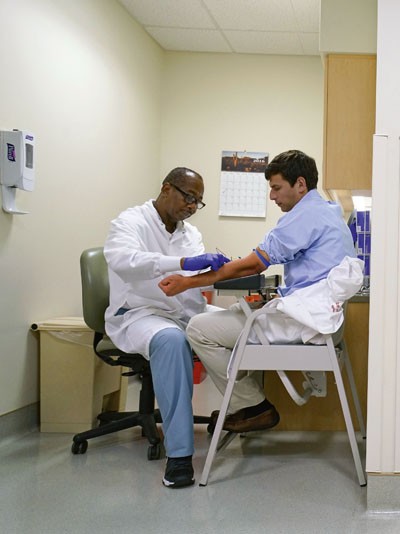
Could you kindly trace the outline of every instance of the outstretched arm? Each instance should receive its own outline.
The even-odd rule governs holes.
[[[218,271],[210,271],[197,275],[186,277],[179,275],[171,275],[160,281],[159,286],[164,293],[168,296],[174,296],[188,289],[213,285],[216,281],[231,279],[260,273],[265,270],[266,266],[256,253],[253,252],[244,258],[238,259],[225,264]],[[257,252],[262,254],[265,259],[269,261],[268,255],[264,252],[257,248]]]

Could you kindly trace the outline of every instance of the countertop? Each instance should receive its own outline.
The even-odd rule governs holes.
[[[369,303],[369,293],[359,293],[355,295],[347,302],[352,303]]]

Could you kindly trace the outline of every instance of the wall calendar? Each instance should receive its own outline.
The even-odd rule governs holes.
[[[267,181],[265,180],[264,171],[268,163],[268,153],[264,152],[230,151],[222,151],[219,214],[221,216],[250,217],[266,217],[267,191]]]

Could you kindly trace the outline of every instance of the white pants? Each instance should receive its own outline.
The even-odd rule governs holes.
[[[234,305],[228,310],[223,310],[210,313],[201,313],[191,319],[186,330],[186,334],[195,352],[201,360],[214,383],[223,396],[224,395],[227,383],[227,368],[231,353],[238,337],[244,326],[246,318],[239,305]],[[234,413],[243,408],[260,404],[265,398],[265,394],[258,378],[259,372],[248,373],[243,371],[238,376],[239,380],[235,385],[227,413]]]

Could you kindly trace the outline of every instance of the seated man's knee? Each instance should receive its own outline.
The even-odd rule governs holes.
[[[203,324],[204,314],[200,314],[191,318],[186,329],[186,335],[190,342],[197,342],[201,343],[205,341],[205,338],[203,333],[205,328]]]
[[[155,351],[158,347],[166,349],[167,347],[171,347],[175,349],[175,350],[179,348],[183,349],[187,348],[190,352],[190,346],[186,336],[185,332],[177,328],[171,327],[173,328],[166,328],[161,330],[154,335],[151,341],[150,347],[151,351]]]

